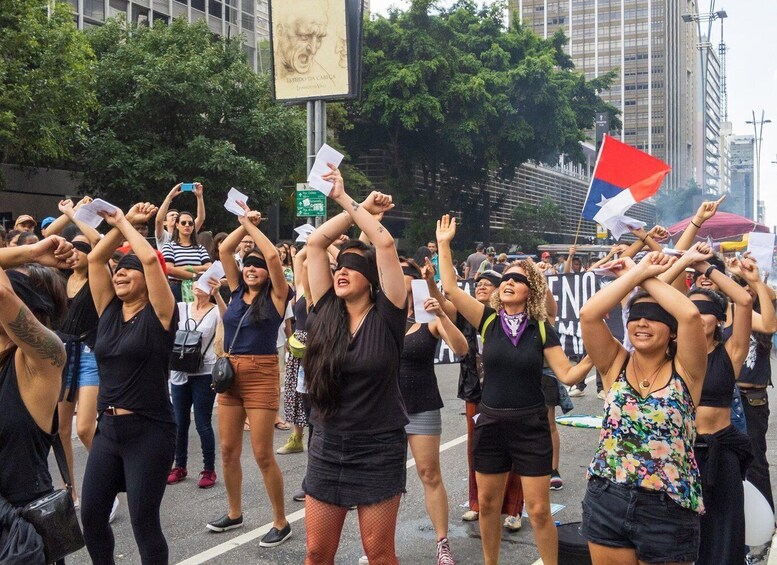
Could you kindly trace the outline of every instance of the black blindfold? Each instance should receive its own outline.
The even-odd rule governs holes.
[[[142,272],[144,272],[143,266],[141,260],[134,253],[130,253],[125,255],[121,258],[117,264],[116,271],[117,272],[122,269],[136,270]]]
[[[631,306],[629,311],[628,322],[637,321],[644,318],[645,319],[662,323],[668,326],[673,333],[677,331],[677,320],[672,316],[663,308],[659,304],[652,302],[637,302]]]
[[[531,285],[528,278],[524,275],[516,272],[508,273],[502,275],[501,282],[502,283],[508,280],[512,280],[517,283],[521,283],[525,285],[531,289]]]
[[[414,268],[410,266],[402,266],[402,271],[405,276],[408,276],[414,279],[419,279],[422,277],[421,276],[417,269]]]
[[[707,314],[715,316],[720,321],[724,321],[726,317],[725,311],[717,303],[710,300],[694,300],[692,301],[701,314]]]
[[[250,255],[243,260],[243,267],[251,267],[260,268],[266,270],[268,270],[267,264],[265,260],[255,255]]]
[[[88,254],[92,251],[92,247],[89,243],[81,241],[73,241],[72,244],[74,248],[86,254]]]
[[[378,282],[378,279],[375,265],[370,262],[367,258],[357,253],[349,252],[347,253],[339,253],[337,264],[337,270],[344,268],[358,272],[364,276],[369,282],[374,284]]]
[[[10,270],[5,272],[11,283],[14,293],[34,314],[44,315],[51,321],[56,315],[56,310],[53,302],[39,291],[33,287],[28,276],[18,271]]]

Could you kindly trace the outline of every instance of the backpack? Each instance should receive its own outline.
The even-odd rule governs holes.
[[[490,325],[497,317],[497,313],[495,312],[488,316],[483,325],[482,329],[480,333],[481,341],[483,344],[485,341],[485,335],[486,331]],[[538,325],[541,338],[542,345],[544,346],[546,342],[546,331],[545,324],[546,323],[542,322]]]
[[[204,353],[209,347],[215,335],[204,349],[202,347],[202,333],[197,330],[198,326],[211,312],[212,308],[197,322],[189,317],[189,304],[185,304],[186,321],[183,328],[176,331],[175,339],[170,358],[170,369],[176,371],[184,372],[190,374],[197,374],[202,366]],[[194,323],[193,329],[189,329],[190,322]]]

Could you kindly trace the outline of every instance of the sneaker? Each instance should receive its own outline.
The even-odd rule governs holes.
[[[553,470],[551,475],[550,486],[550,490],[559,490],[563,489],[563,481],[560,476],[558,470]]]
[[[443,538],[437,542],[437,547],[436,552],[438,565],[456,565],[451,553],[447,537]]]
[[[75,498],[73,504],[74,504],[74,508],[75,510],[79,510],[80,508],[80,498],[76,497],[78,498]]]
[[[479,518],[479,514],[477,511],[469,510],[463,514],[461,518],[463,522],[464,521],[468,522],[477,521]]]
[[[600,390],[597,394],[597,398],[598,398],[601,400],[606,400],[606,394],[604,390]]]
[[[285,454],[300,453],[304,451],[302,435],[292,433],[289,438],[285,445],[276,450],[276,454]]]
[[[186,468],[180,467],[173,467],[168,476],[167,480],[167,484],[170,485],[180,482],[186,478],[188,474]]]
[[[306,495],[305,491],[300,489],[300,490],[294,493],[293,497],[292,497],[294,501],[299,502],[304,502],[305,500]]]
[[[262,537],[259,544],[262,547],[269,548],[277,546],[281,544],[290,538],[292,534],[290,523],[287,522],[286,526],[280,530],[274,527],[271,528],[269,532]]]
[[[520,530],[522,526],[521,517],[519,516],[509,516],[509,515],[505,518],[503,527],[509,531],[514,532]]]
[[[119,500],[117,496],[114,500],[109,518],[109,524],[113,522],[116,516],[119,505]]]
[[[369,561],[366,555],[364,555],[359,558],[358,565],[369,565]]]
[[[227,513],[224,516],[207,524],[206,528],[215,532],[224,532],[233,529],[239,528],[243,526],[243,518],[242,514],[237,518],[231,519]]]
[[[585,395],[585,393],[584,389],[580,389],[575,387],[571,387],[568,393],[569,397],[581,397]]]
[[[206,489],[211,488],[215,485],[217,478],[215,471],[209,470],[203,470],[200,474],[200,478],[198,482],[198,487],[202,489]]]

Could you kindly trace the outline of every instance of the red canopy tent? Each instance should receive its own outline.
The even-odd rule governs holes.
[[[696,239],[701,241],[705,240],[709,237],[714,241],[720,241],[738,237],[751,232],[760,232],[767,233],[770,231],[768,227],[745,217],[730,213],[722,212],[717,212],[713,217],[703,223],[697,234]],[[690,223],[693,217],[689,217],[675,224],[667,229],[672,240],[676,242]]]

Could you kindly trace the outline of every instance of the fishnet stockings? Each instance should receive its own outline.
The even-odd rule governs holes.
[[[364,549],[371,565],[398,565],[395,549],[395,532],[401,494],[390,499],[375,504],[358,507],[359,525]],[[325,503],[308,496],[305,503],[306,521],[306,538],[307,544],[306,565],[333,565],[340,539],[344,522],[348,509]]]

